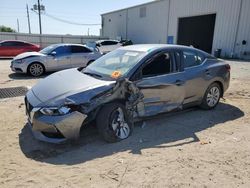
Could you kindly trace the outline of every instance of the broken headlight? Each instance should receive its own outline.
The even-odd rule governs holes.
[[[59,108],[55,107],[49,107],[41,108],[40,111],[42,114],[50,116],[63,115],[68,114],[71,110],[71,108],[64,106],[63,106]]]

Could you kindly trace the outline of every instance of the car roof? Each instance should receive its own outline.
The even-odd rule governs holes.
[[[120,41],[117,40],[99,40],[94,42],[98,43],[105,42],[107,41],[118,42]]]
[[[1,42],[1,43],[6,42],[19,42],[33,44],[31,43],[26,41],[18,40],[4,40],[2,41]]]
[[[177,49],[175,48],[182,49],[194,49],[194,48],[186,46],[178,45],[162,44],[140,44],[136,45],[132,45],[121,48],[125,50],[137,51],[146,52],[153,51],[159,49]]]
[[[92,51],[94,51],[89,47],[87,46],[82,44],[78,44],[66,43],[60,43],[56,44],[49,45],[51,46],[57,46],[55,47],[64,46],[81,46],[86,48]]]
[[[191,46],[178,45],[170,44],[140,44],[136,45],[132,45],[120,48],[121,49],[130,51],[147,52],[151,52],[159,50],[175,49],[186,50],[194,50],[198,51],[206,56],[213,57],[210,53],[209,55],[208,53],[201,50],[195,48]]]

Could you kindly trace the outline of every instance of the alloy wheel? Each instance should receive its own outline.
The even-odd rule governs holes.
[[[41,64],[40,64],[34,63],[36,64],[32,64],[29,69],[31,75],[36,76],[38,76],[42,75],[44,70]]]
[[[209,91],[207,95],[207,103],[209,107],[214,107],[218,102],[220,98],[220,91],[218,87],[212,87]]]
[[[113,120],[111,122],[111,126],[113,130],[114,131],[116,136],[121,139],[124,139],[128,137],[130,133],[130,128],[127,122],[125,121],[124,114],[123,110],[119,107],[120,108],[117,108],[114,112]]]

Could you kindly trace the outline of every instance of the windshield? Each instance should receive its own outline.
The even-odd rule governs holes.
[[[57,44],[55,45],[51,45],[41,50],[40,53],[47,55],[51,53],[51,52],[60,45]]]
[[[125,76],[138,62],[144,55],[145,53],[146,52],[130,51],[120,49],[109,53],[103,56],[95,61],[84,69],[83,72],[87,74],[88,73],[92,73],[96,75],[99,75],[99,77],[107,77],[115,79]]]

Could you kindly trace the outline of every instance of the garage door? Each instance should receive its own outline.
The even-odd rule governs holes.
[[[214,32],[216,14],[208,14],[210,15],[195,16],[191,17],[179,18],[178,35],[177,43],[183,45],[191,46],[190,45],[205,51],[211,53],[212,49]]]

